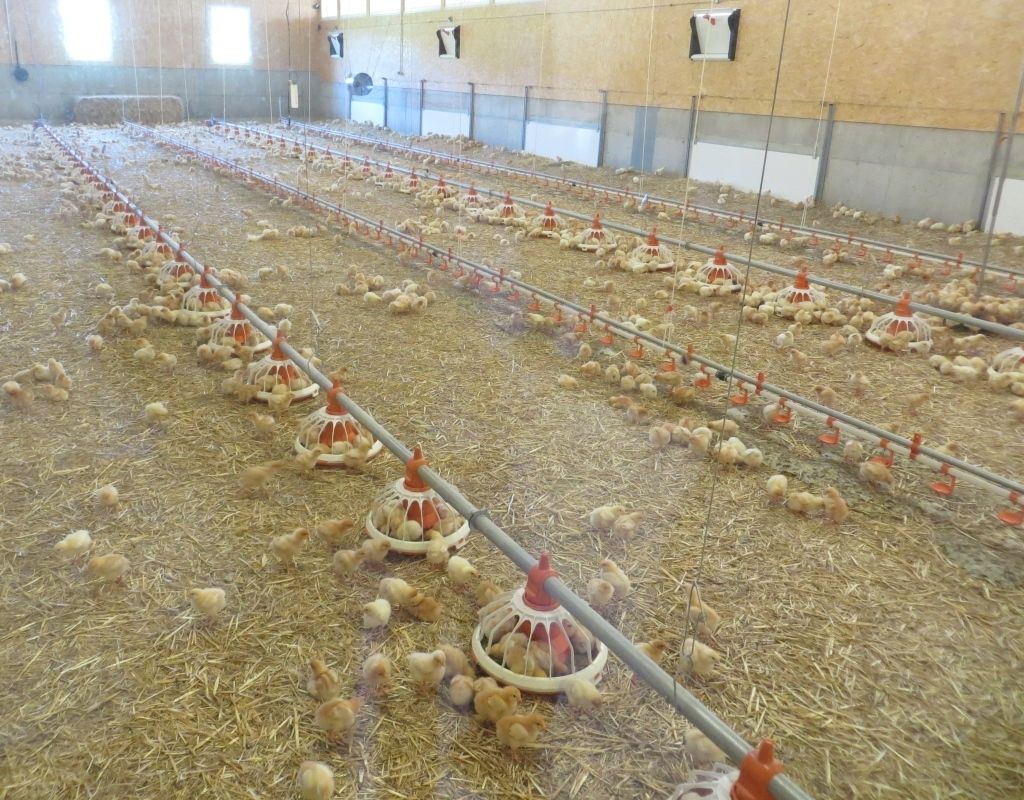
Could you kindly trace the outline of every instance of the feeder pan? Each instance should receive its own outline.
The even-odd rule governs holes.
[[[1024,372],[1024,347],[1018,346],[1010,348],[999,353],[992,359],[992,369],[999,373]]]
[[[182,283],[186,283],[190,281],[193,274],[193,269],[183,260],[179,260],[175,258],[164,261],[157,274],[158,284],[162,284],[171,281]]]
[[[503,219],[510,218],[508,219],[522,216],[522,212],[519,206],[514,203],[509,192],[507,192],[504,198],[497,208],[498,216]]]
[[[864,338],[875,345],[883,346],[883,336],[895,336],[906,331],[910,331],[912,336],[907,348],[916,353],[925,353],[930,350],[932,343],[932,336],[930,327],[926,321],[910,309],[911,297],[909,292],[904,292],[899,299],[893,312],[886,313],[874,321],[868,331],[864,334]]]
[[[210,327],[210,333],[209,344],[217,346],[227,346],[235,348],[246,346],[251,348],[255,352],[262,352],[271,347],[271,341],[250,323],[242,313],[240,306],[237,300],[232,305],[230,314],[215,321]]]
[[[629,263],[632,270],[636,272],[649,272],[666,270],[674,268],[674,254],[671,249],[664,245],[660,244],[656,234],[656,229],[652,229],[645,243],[633,249],[629,256]]]
[[[739,774],[738,770],[724,764],[716,763],[711,770],[693,770],[684,782],[678,785],[668,800],[690,800],[695,797],[704,800],[731,800],[731,791]]]
[[[208,265],[199,277],[199,282],[187,291],[181,300],[181,309],[199,314],[208,319],[215,319],[225,316],[230,310],[230,303],[214,288],[209,284],[207,278],[211,273]]]
[[[614,243],[603,228],[599,213],[593,219],[590,228],[583,232],[582,242],[577,246],[581,250],[591,252],[603,247],[614,247]]]
[[[539,562],[530,571],[525,587],[503,594],[479,610],[480,622],[473,633],[472,650],[475,660],[482,670],[502,683],[515,686],[521,690],[539,694],[556,694],[564,691],[572,680],[581,679],[597,683],[608,658],[608,649],[543,590],[544,580],[558,574],[550,568],[549,553],[543,552]],[[503,654],[499,660],[487,653],[504,635],[521,632],[527,636],[525,659],[528,663],[535,653],[539,659],[538,667],[547,674],[543,676],[519,674],[506,666],[508,654]],[[546,670],[541,664],[545,659],[547,663]]]
[[[448,506],[442,498],[419,477],[417,469],[427,463],[418,445],[405,467],[405,477],[394,482],[375,498],[366,520],[366,531],[371,538],[389,541],[393,552],[422,555],[426,553],[430,540],[426,532],[435,528],[442,533],[444,542],[448,548],[462,548],[471,532],[469,523]],[[414,540],[399,539],[394,534],[402,524],[408,521],[417,522],[423,530],[423,538]]]
[[[265,403],[269,398],[273,387],[280,383],[286,384],[291,392],[293,401],[308,399],[317,395],[320,387],[308,379],[279,348],[285,337],[280,332],[272,343],[271,352],[259,360],[251,363],[241,370],[239,377],[244,384],[259,387],[255,398]]]
[[[315,462],[316,467],[329,468],[347,467],[345,453],[360,437],[372,443],[362,464],[369,461],[381,452],[383,445],[361,426],[344,408],[338,399],[338,395],[343,393],[339,380],[335,380],[332,388],[328,393],[328,401],[326,406],[316,410],[306,417],[300,425],[293,447],[298,454],[307,455],[311,448],[319,444],[327,448],[327,452],[320,455]]]
[[[739,271],[726,260],[724,249],[720,246],[716,252],[697,273],[696,280],[704,284],[727,286],[733,292],[739,291],[742,287],[743,279]]]
[[[481,202],[475,186],[471,185],[468,190],[463,200],[465,205],[469,206],[480,207]]]
[[[826,306],[826,298],[823,292],[810,286],[808,279],[808,271],[806,266],[802,266],[795,276],[793,285],[778,292],[776,305],[777,313],[782,313],[783,305],[799,305],[807,303],[817,306]]]
[[[442,176],[438,176],[437,183],[433,186],[426,190],[424,194],[428,196],[432,196],[437,199],[442,200],[446,199],[457,194],[457,189],[448,186]]]
[[[419,178],[414,168],[410,174],[405,183],[407,189],[415,191],[419,186]]]
[[[562,227],[563,221],[561,217],[555,214],[552,203],[548,202],[543,213],[539,218],[539,225],[541,229],[541,235],[551,238],[559,238],[558,229]]]

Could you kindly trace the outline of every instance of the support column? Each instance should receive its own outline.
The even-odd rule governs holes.
[[[982,197],[978,213],[976,218],[979,228],[984,229],[987,223],[988,201],[991,194],[991,187],[998,157],[999,146],[1002,139],[1006,116],[1005,112],[999,112],[990,157],[982,189]]]
[[[469,105],[468,114],[469,118],[468,123],[468,137],[470,140],[474,139],[475,131],[475,83],[471,82],[469,84]]]
[[[832,136],[835,118],[835,103],[829,103],[823,138],[821,151],[820,151],[813,199],[816,203],[820,202],[823,195],[829,162]]]
[[[524,103],[522,125],[520,150],[525,151],[526,147],[527,125],[528,120],[529,86],[524,86]]]
[[[423,122],[425,99],[425,86],[426,80],[422,79],[420,80],[419,103],[419,135],[422,136],[424,131]]]
[[[606,134],[608,107],[608,90],[599,90],[602,97],[602,102],[600,120],[598,147],[596,166],[600,167],[604,165],[604,157],[606,141]]]
[[[691,102],[688,121],[688,128],[687,137],[682,174],[683,178],[689,176],[692,148],[695,142],[696,125],[697,117],[697,103],[698,99],[695,95],[691,97]]]
[[[381,78],[384,86],[383,101],[383,127],[388,128],[388,101],[389,97],[388,78]]]

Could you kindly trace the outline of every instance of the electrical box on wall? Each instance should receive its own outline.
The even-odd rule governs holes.
[[[691,60],[735,60],[741,9],[710,9],[708,10],[695,10],[690,20],[691,32],[689,55]]]
[[[344,57],[343,33],[339,31],[335,31],[327,34],[329,49],[329,54],[330,58],[340,59]]]
[[[439,44],[439,56],[442,58],[452,58],[456,59],[460,58],[460,50],[461,26],[440,27],[436,32]]]

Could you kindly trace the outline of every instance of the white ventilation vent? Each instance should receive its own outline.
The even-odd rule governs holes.
[[[437,31],[437,36],[439,44],[439,56],[442,58],[451,58],[456,59],[460,58],[460,50],[461,26],[440,27]]]
[[[691,34],[689,55],[691,60],[735,60],[741,9],[709,9],[707,10],[695,10],[691,19]]]

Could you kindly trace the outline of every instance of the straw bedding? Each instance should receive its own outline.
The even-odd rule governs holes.
[[[85,124],[99,124],[103,125],[118,124],[124,119],[149,125],[178,123],[184,120],[184,107],[182,98],[175,96],[121,95],[82,96],[76,99],[73,110],[75,121]]]
[[[139,278],[92,255],[111,238],[53,216],[56,188],[40,180],[0,186],[12,213],[0,236],[16,245],[16,267],[31,277],[28,288],[1,296],[4,376],[50,355],[62,360],[76,384],[68,405],[37,402],[30,412],[1,409],[0,670],[11,689],[0,720],[4,738],[0,783],[6,797],[291,797],[298,762],[311,757],[331,764],[344,797],[664,797],[688,770],[681,743],[687,724],[612,659],[603,683],[607,705],[587,718],[554,701],[527,699],[551,719],[541,747],[513,760],[489,731],[439,700],[417,698],[401,671],[392,697],[365,705],[351,750],[329,745],[311,723],[315,703],[303,692],[305,660],[321,656],[338,669],[345,693],[358,692],[359,664],[372,651],[394,659],[445,640],[467,648],[475,604],[422,562],[391,557],[384,569],[337,581],[324,543],[313,540],[289,572],[274,564],[266,548],[270,536],[331,517],[363,518],[374,496],[401,472],[395,459],[383,455],[359,474],[283,472],[266,498],[244,496],[235,477],[245,466],[287,456],[298,420],[313,404],[293,407],[268,439],[256,436],[245,409],[216,392],[223,374],[196,365],[188,331],[152,325],[145,336],[180,359],[171,376],[134,362],[130,337],[112,337],[101,356],[87,356],[83,341],[107,307],[89,288],[105,278],[123,303],[143,288]],[[554,387],[557,374],[576,371],[555,341],[534,333],[507,333],[508,305],[437,285],[438,301],[418,316],[398,317],[332,293],[342,267],[352,262],[392,283],[426,275],[356,238],[246,243],[245,207],[282,229],[310,221],[305,211],[268,205],[266,196],[110,130],[83,129],[81,145],[161,223],[183,227],[182,238],[201,261],[250,275],[255,304],[293,303],[293,343],[313,346],[329,368],[346,367],[349,393],[406,443],[422,442],[430,461],[529,549],[549,548],[564,577],[581,592],[602,557],[613,556],[633,578],[637,590],[608,616],[638,641],[660,636],[679,649],[687,588],[702,558],[703,595],[726,618],[715,645],[725,656],[717,677],[688,687],[744,736],[775,738],[790,773],[815,797],[1014,796],[1024,788],[1018,751],[1023,704],[1015,687],[1021,659],[1022,551],[1019,537],[991,520],[992,500],[966,488],[942,503],[932,499],[919,471],[902,467],[894,496],[875,494],[815,444],[811,428],[767,431],[754,410],[739,436],[765,450],[767,465],[758,471],[717,470],[684,450],[651,451],[645,433],[607,406],[608,386],[588,379],[572,394]],[[1022,454],[1004,446],[1009,422],[978,425],[999,407],[985,388],[946,385],[918,359],[893,357],[863,348],[833,364],[815,353],[816,377],[786,369],[779,383],[803,391],[856,367],[877,387],[864,402],[844,397],[850,411],[907,425],[895,383],[935,385],[936,399],[914,424],[956,439],[979,463],[1020,475]],[[504,248],[480,225],[466,255],[523,271],[527,279],[579,298],[593,260],[536,242]],[[434,626],[397,615],[384,636],[359,630],[360,611],[383,574],[399,575],[445,602],[446,613]],[[94,594],[77,571],[53,558],[52,542],[79,526],[91,529],[99,552],[119,551],[133,561],[127,587]],[[855,512],[842,527],[767,506],[762,484],[776,470],[814,491],[837,485]],[[611,501],[645,510],[641,534],[627,545],[588,530],[586,513]],[[519,585],[523,577],[477,533],[462,553],[503,589]],[[228,611],[209,627],[193,622],[184,592],[208,584],[228,590]],[[785,366],[767,343],[782,324],[742,332],[741,360],[781,373]],[[718,383],[705,400],[688,410],[652,402],[656,418],[713,419],[723,407]],[[351,205],[398,220],[412,214],[409,200],[377,190]],[[708,327],[685,330],[702,351],[723,358],[716,334],[736,327],[733,306]],[[628,299],[653,295],[652,278],[611,275]],[[109,481],[121,489],[121,509],[96,509],[91,493]],[[145,425],[141,408],[155,399],[168,403],[172,418],[160,428]],[[257,268],[288,265],[291,277],[255,281]],[[6,131],[5,152],[30,148],[24,131]],[[173,131],[208,147],[222,147],[201,131]],[[295,168],[250,150],[258,168]],[[46,316],[63,307],[72,313],[56,332]],[[701,534],[715,484],[706,546]],[[21,236],[50,231],[31,247]]]

